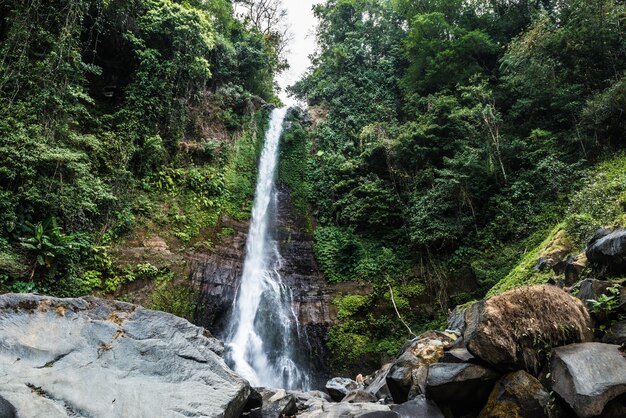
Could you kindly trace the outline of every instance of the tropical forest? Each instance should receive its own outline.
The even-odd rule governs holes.
[[[626,416],[626,2],[622,0],[0,0],[0,418],[58,417],[373,418],[549,418]]]

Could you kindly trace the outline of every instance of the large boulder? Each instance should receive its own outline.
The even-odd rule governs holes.
[[[457,338],[455,334],[433,331],[428,331],[405,345],[400,354],[393,362],[386,376],[386,380],[388,388],[393,398],[394,402],[399,403],[406,402],[409,398],[409,394],[417,395],[424,392],[420,388],[420,383],[424,384],[427,366],[437,362],[443,357],[445,350],[453,346]]]
[[[620,228],[612,231],[604,229],[599,230],[589,243],[586,250],[586,254],[589,264],[594,271],[600,275],[613,276],[619,276],[626,275],[626,228]]]
[[[204,335],[204,330],[170,314],[152,311],[131,304],[91,298],[75,299],[60,299],[31,295],[10,295],[0,295],[0,396],[15,408],[18,416],[31,417],[59,417],[82,416],[107,417],[171,417],[175,416],[238,417],[246,403],[250,390],[249,384],[229,369],[221,358],[210,348],[218,346]]]
[[[426,382],[426,397],[435,401],[445,403],[461,402],[472,403],[482,403],[486,400],[500,374],[479,365],[470,364],[448,363],[438,363],[430,366],[428,370],[428,376]]]
[[[389,416],[393,418],[390,408],[387,406],[375,403],[332,403],[319,399],[311,399],[307,404],[307,409],[297,416],[300,418],[354,418],[367,416],[374,417],[378,416],[382,418]],[[371,413],[373,415],[366,415]]]
[[[508,418],[513,417],[536,418],[550,418],[550,396],[548,392],[536,378],[523,371],[518,371],[507,375],[498,381],[490,395],[487,404],[480,414],[480,418]]]
[[[347,378],[340,377],[336,377],[331,379],[326,383],[325,387],[328,393],[332,399],[338,402],[351,392],[357,389],[357,384],[354,380]]]
[[[551,364],[551,373],[552,389],[564,399],[579,417],[590,417],[600,415],[608,402],[626,392],[626,359],[617,345],[613,345],[598,343],[585,343],[560,347],[553,350]]]
[[[425,398],[424,394],[419,396],[412,400],[392,408],[394,412],[398,414],[400,418],[444,418],[444,415],[437,405],[433,402]]]
[[[469,307],[465,313],[466,328],[464,338],[467,348],[473,355],[502,370],[524,369],[533,373],[539,370],[544,359],[540,353],[550,352],[550,348],[573,343],[589,341],[593,338],[589,314],[581,302],[564,291],[556,287],[548,285],[539,285],[512,290],[477,303]]]

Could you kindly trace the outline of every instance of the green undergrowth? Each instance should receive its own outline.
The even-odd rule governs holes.
[[[551,269],[540,271],[535,269],[539,257],[557,251],[575,255],[583,251],[588,242],[599,228],[613,228],[626,226],[626,155],[620,154],[594,167],[580,187],[573,194],[562,222],[546,233],[539,232],[530,237],[525,243],[531,242],[539,237],[543,237],[542,241],[530,250],[526,251],[520,261],[499,281],[486,293],[488,297],[522,286],[545,283],[554,275]]]
[[[305,227],[307,232],[312,232],[312,225],[311,216],[309,208],[309,200],[311,196],[311,184],[309,176],[311,171],[309,166],[310,160],[310,152],[311,146],[308,133],[299,121],[299,110],[293,109],[288,116],[287,121],[290,125],[285,131],[281,139],[279,166],[278,167],[278,181],[288,188],[290,192],[292,208],[297,214],[305,219],[306,223]]]
[[[375,285],[371,294],[346,294],[336,297],[333,302],[337,309],[338,323],[330,328],[327,345],[332,354],[331,368],[334,372],[351,374],[371,371],[395,357],[401,347],[411,335],[406,327],[398,317],[392,302],[389,286],[393,289],[393,295],[399,314],[415,334],[431,329],[441,329],[445,327],[446,316],[442,313],[436,313],[429,309],[419,309],[419,299],[427,294],[426,286],[419,281],[411,280],[393,282],[389,276],[386,284]]]
[[[542,271],[535,269],[537,261],[541,254],[545,252],[558,234],[563,231],[564,224],[562,223],[551,230],[540,244],[526,252],[519,263],[501,280],[487,292],[487,297],[493,296],[518,287],[535,284],[542,284],[548,281],[553,275],[551,268]]]
[[[236,220],[245,220],[249,218],[254,194],[254,187],[256,176],[256,164],[262,143],[262,133],[265,129],[267,112],[261,111],[250,117],[246,128],[235,134],[232,142],[225,142],[220,145],[215,157],[204,163],[195,162],[176,168],[164,168],[154,174],[144,178],[129,211],[126,215],[126,227],[123,232],[133,231],[141,236],[158,235],[170,242],[176,242],[180,244],[175,250],[184,251],[201,247],[210,249],[214,246],[211,238],[221,216],[227,215]]]
[[[611,159],[599,164],[588,177],[578,192],[574,194],[565,221],[565,228],[578,247],[583,248],[599,227],[613,228],[626,225],[626,155],[620,154]]]

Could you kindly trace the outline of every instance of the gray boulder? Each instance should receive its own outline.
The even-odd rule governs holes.
[[[351,392],[357,389],[357,382],[351,379],[339,377],[335,377],[326,382],[325,388],[332,399],[338,402]]]
[[[279,418],[285,415],[292,415],[296,414],[298,410],[297,408],[296,397],[292,394],[282,389],[280,390],[265,390],[261,391],[262,395],[262,406],[260,410],[260,417],[265,418]]]
[[[358,389],[351,392],[342,399],[341,402],[354,403],[358,403],[375,402],[379,399],[372,394],[364,390]]]
[[[613,276],[619,276],[626,275],[626,228],[622,228],[611,231],[603,229],[598,231],[594,237],[589,243],[586,250],[586,254],[589,264],[594,271],[600,275]]]
[[[204,330],[170,314],[152,311],[130,304],[93,298],[77,299],[60,299],[31,295],[0,295],[0,396],[14,407],[19,417],[60,417],[79,416],[112,417],[239,417],[250,392],[249,384],[233,373],[213,350],[215,342],[204,336]]]
[[[362,415],[359,415],[359,418],[400,418],[400,415],[393,411],[377,411],[373,412],[369,412]]]
[[[626,344],[626,320],[613,323],[603,338],[602,342],[609,344],[615,344],[619,345]]]
[[[437,405],[433,402],[425,398],[423,394],[414,399],[393,408],[393,412],[397,413],[402,418],[444,418],[444,415]]]
[[[442,363],[430,365],[426,382],[426,397],[435,401],[447,403],[454,402],[459,402],[478,403],[486,401],[486,400],[500,374],[481,366],[472,364]]]
[[[375,403],[341,403],[329,402],[319,399],[311,399],[307,404],[307,409],[297,416],[300,418],[351,418],[362,417],[369,413],[375,413],[379,414],[392,412],[388,406]],[[384,415],[369,415],[367,416],[385,418],[388,414]]]
[[[619,346],[599,343],[585,343],[560,347],[553,350],[551,364],[551,371],[552,389],[565,400],[579,417],[590,417],[600,415],[608,402],[626,392],[626,360],[620,351]]]
[[[321,391],[314,390],[312,391],[303,392],[299,391],[287,391],[291,394],[296,398],[296,406],[298,411],[302,411],[308,408],[307,403],[313,399],[316,399],[331,402],[332,398],[326,393]]]
[[[480,418],[500,418],[504,416],[511,417],[538,418],[550,418],[550,396],[548,392],[536,378],[523,371],[517,372],[508,374],[498,381],[492,392],[486,405],[480,414]]]

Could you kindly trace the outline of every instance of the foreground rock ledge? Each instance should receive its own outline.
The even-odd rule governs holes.
[[[83,299],[61,299],[31,295],[0,295],[0,397],[14,407],[18,416],[47,417],[91,416],[106,417],[238,417],[250,393],[249,384],[229,369],[217,353],[220,347],[216,340],[204,336],[204,330],[170,314],[148,310],[131,304],[104,300],[91,297]]]

